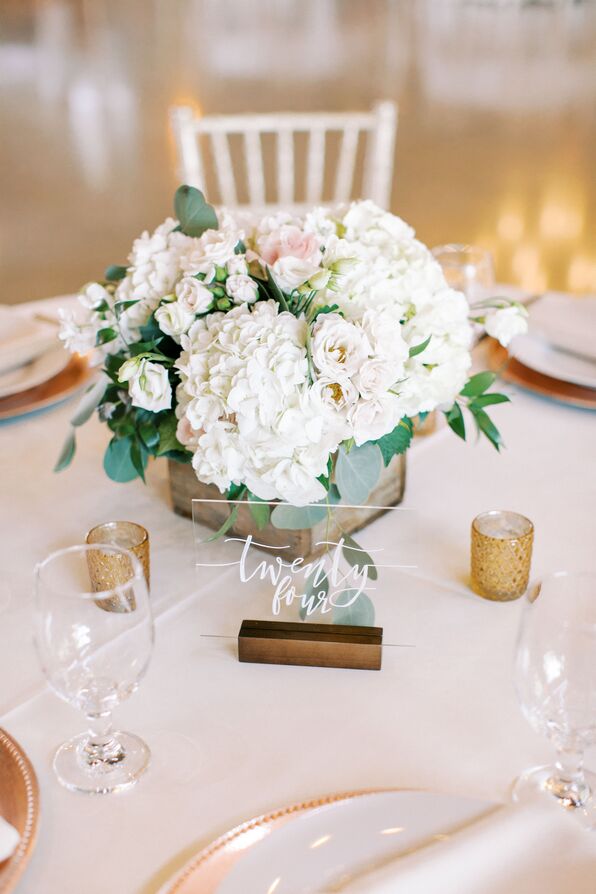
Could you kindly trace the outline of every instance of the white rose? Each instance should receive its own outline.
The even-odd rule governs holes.
[[[61,308],[57,311],[60,322],[59,338],[64,342],[65,348],[71,352],[86,353],[95,347],[97,332],[100,327],[93,319],[95,315],[86,309],[81,309],[76,313]]]
[[[217,230],[208,230],[198,239],[194,240],[194,244],[191,250],[180,258],[180,262],[183,269],[189,274],[203,273],[207,274],[212,271],[213,265],[224,266],[234,255],[234,250],[240,238],[240,233],[233,227],[224,227]]]
[[[291,256],[284,256],[275,261],[271,268],[273,275],[275,281],[280,288],[286,291],[291,291],[309,280],[313,276],[319,272],[320,268],[308,259],[302,259]]]
[[[146,359],[131,358],[121,366],[118,375],[118,380],[122,383],[127,382],[132,405],[155,412],[170,408],[172,403],[172,393],[167,370],[160,364],[151,362]]]
[[[366,399],[374,398],[386,392],[396,382],[395,365],[385,360],[373,358],[365,361],[359,369],[353,380],[361,396]]]
[[[360,328],[349,322],[335,312],[319,316],[313,328],[312,347],[312,356],[316,367],[321,374],[330,378],[343,378],[348,377],[356,373],[361,365],[367,360],[370,350],[370,346],[364,333]]]
[[[184,276],[176,285],[175,293],[181,305],[189,312],[193,314],[204,313],[210,309],[213,301],[213,294],[201,281],[192,276]]]
[[[401,402],[395,395],[385,394],[371,400],[362,400],[358,402],[349,414],[349,420],[352,426],[355,443],[359,446],[370,440],[376,440],[394,429],[403,414]]]
[[[160,328],[166,335],[170,336],[176,340],[184,333],[188,331],[195,318],[195,314],[187,309],[180,301],[164,302],[155,312],[155,318]]]
[[[241,304],[246,303],[251,304],[256,301],[258,293],[258,284],[249,276],[241,273],[228,276],[225,285],[227,293],[234,301],[235,304]]]
[[[248,273],[248,266],[244,255],[235,255],[226,262],[226,270],[229,275],[246,274]]]
[[[517,305],[513,305],[495,311],[487,315],[485,321],[485,327],[487,334],[496,339],[506,348],[511,340],[518,335],[525,334],[528,328],[527,319],[528,315],[527,311],[524,307]]]

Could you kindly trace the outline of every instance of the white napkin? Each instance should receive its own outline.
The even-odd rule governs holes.
[[[0,304],[0,373],[29,362],[57,344],[57,328],[51,324],[33,319],[16,308]]]
[[[593,894],[596,889],[596,836],[584,830],[573,816],[568,815],[556,805],[547,804],[536,807],[504,807],[447,840],[438,841],[409,855],[399,858],[340,887],[341,894],[479,894],[570,894]]]
[[[20,838],[18,831],[9,823],[0,816],[0,862],[9,858],[19,844]]]
[[[530,307],[530,334],[538,335],[555,347],[568,351],[575,352],[596,360],[596,296],[575,297],[562,293],[548,293]]]

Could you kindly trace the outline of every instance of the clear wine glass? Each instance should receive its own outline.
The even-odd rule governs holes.
[[[471,304],[484,300],[489,297],[495,282],[493,258],[489,251],[481,247],[463,244],[449,244],[437,246],[432,249],[432,254],[441,266],[448,285],[464,293]]]
[[[64,700],[85,713],[89,730],[58,747],[53,766],[59,781],[69,789],[95,793],[106,793],[131,787],[148,766],[150,755],[147,745],[134,734],[112,731],[112,710],[136,690],[148,666],[154,639],[153,623],[146,582],[141,564],[134,554],[117,546],[96,544],[76,546],[53,553],[35,568],[35,642],[43,670],[53,690]]]
[[[516,650],[515,677],[517,693],[524,715],[535,730],[551,740],[558,753],[553,766],[537,767],[524,772],[514,785],[513,798],[517,801],[527,801],[540,792],[576,813],[585,826],[593,827],[596,823],[596,777],[583,768],[584,750],[596,743],[596,573],[559,572],[544,577],[540,582],[530,587],[526,595]]]

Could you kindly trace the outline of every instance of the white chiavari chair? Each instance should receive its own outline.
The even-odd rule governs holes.
[[[389,208],[394,162],[394,148],[397,123],[397,108],[391,101],[378,102],[369,112],[299,113],[210,116],[201,117],[189,106],[176,106],[170,111],[176,145],[179,181],[208,191],[210,201],[232,208],[246,206],[256,209],[293,208],[346,201],[352,198],[371,198],[382,207]],[[211,166],[213,185],[207,190],[206,174]],[[232,140],[236,140],[235,164],[232,152]],[[358,176],[360,184],[358,195],[354,194]],[[335,141],[333,154],[329,150],[333,137]],[[265,140],[270,140],[269,151],[265,151]],[[303,158],[297,158],[301,147]]]

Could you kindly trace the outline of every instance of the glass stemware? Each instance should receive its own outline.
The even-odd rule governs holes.
[[[95,793],[105,793],[126,788],[134,784],[149,764],[150,753],[146,744],[134,734],[112,731],[112,710],[136,690],[148,666],[153,644],[153,623],[146,582],[141,564],[134,554],[116,545],[99,544],[76,546],[53,553],[35,568],[35,642],[43,670],[52,688],[59,697],[85,713],[89,730],[60,746],[54,758],[54,769],[60,782],[70,789]],[[97,569],[120,559],[119,579],[108,589],[98,591],[94,585]]]
[[[487,250],[477,246],[462,244],[449,244],[434,247],[431,252],[441,266],[446,280],[450,287],[464,293],[471,305],[489,297],[494,285],[494,267],[491,253]]]
[[[596,574],[559,572],[548,576],[528,589],[516,648],[515,677],[517,693],[524,715],[535,730],[551,740],[558,753],[554,765],[527,770],[514,784],[513,800],[525,801],[540,792],[577,814],[583,824],[593,828],[596,824],[596,777],[582,768],[584,751],[596,743]]]

